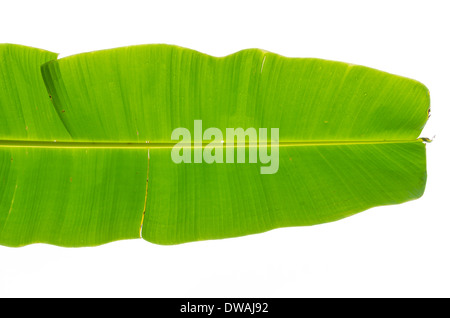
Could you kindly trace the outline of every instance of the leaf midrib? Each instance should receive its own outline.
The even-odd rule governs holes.
[[[0,147],[31,148],[79,148],[128,149],[159,149],[172,148],[175,146],[195,148],[204,148],[207,146],[215,147],[222,146],[227,148],[236,147],[234,148],[247,147],[271,147],[270,141],[265,142],[261,145],[254,143],[237,143],[233,144],[204,142],[201,146],[193,143],[189,143],[181,144],[177,142],[91,142],[76,142],[42,141],[8,140],[0,140]],[[424,142],[428,142],[429,138],[419,138],[412,140],[380,140],[366,141],[362,140],[354,141],[292,141],[288,142],[278,141],[278,147],[312,146],[341,145],[372,144],[403,143]]]

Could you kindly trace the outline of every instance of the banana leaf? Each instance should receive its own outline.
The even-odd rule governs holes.
[[[223,57],[214,57],[192,50],[171,45],[141,45],[87,53],[57,59],[57,54],[34,48],[3,43],[0,47],[0,245],[21,246],[33,243],[45,243],[69,247],[94,246],[117,240],[142,238],[156,244],[174,244],[202,240],[226,238],[258,233],[281,227],[314,225],[338,220],[376,206],[396,204],[419,198],[424,192],[426,180],[425,138],[418,138],[427,120],[430,102],[428,89],[417,81],[366,67],[314,58],[289,58],[259,49],[248,49]],[[199,119],[204,130],[213,127],[224,133],[230,128],[278,130],[279,135],[267,134],[254,143],[248,138],[244,145],[215,136],[213,154],[224,161],[206,162],[201,158],[211,141],[196,137],[183,143],[183,153],[190,162],[174,162],[172,154],[179,141],[173,139],[173,132],[180,127],[195,135]],[[260,171],[268,162],[249,162],[252,150],[278,155],[278,166],[274,173],[264,174]],[[245,163],[225,162],[227,158],[235,159],[242,148],[248,159]]]

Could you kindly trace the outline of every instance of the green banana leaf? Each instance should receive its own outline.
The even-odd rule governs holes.
[[[311,225],[338,220],[376,206],[400,203],[418,198],[423,194],[426,181],[426,160],[424,139],[418,137],[428,118],[429,94],[425,86],[416,81],[361,66],[312,58],[288,58],[258,49],[247,49],[225,57],[213,57],[189,49],[168,45],[142,45],[80,54],[60,59],[54,53],[23,46],[4,44],[0,46],[0,245],[21,246],[39,242],[71,247],[98,245],[117,240],[139,238],[159,244],[175,244],[193,241],[233,237],[262,232],[281,227]],[[278,154],[279,162],[275,173],[261,174],[263,162],[243,163],[194,162],[197,151],[206,151],[209,140],[188,141],[182,145],[192,148],[193,163],[175,163],[170,155],[178,141],[172,140],[172,132],[179,127],[195,132],[194,120],[202,120],[203,131],[212,126],[224,132],[229,128],[279,129],[279,138],[262,135],[258,143],[224,142],[224,150],[236,158],[239,146],[250,156],[251,149]]]

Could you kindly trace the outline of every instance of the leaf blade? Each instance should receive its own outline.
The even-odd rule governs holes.
[[[425,189],[426,175],[425,145],[417,138],[428,117],[429,93],[419,82],[365,67],[317,59],[293,59],[257,49],[244,50],[223,58],[218,58],[183,48],[164,45],[137,46],[82,54],[54,61],[55,54],[24,47],[11,47],[23,59],[30,55],[37,56],[33,63],[15,61],[16,69],[7,68],[10,57],[0,44],[2,74],[12,72],[20,81],[0,80],[0,105],[4,115],[0,120],[6,129],[0,131],[0,181],[0,245],[19,246],[39,242],[68,246],[92,246],[120,239],[137,238],[142,225],[142,238],[158,244],[175,244],[206,239],[214,239],[258,233],[279,227],[317,224],[336,220],[375,206],[400,203],[420,197]],[[275,175],[260,175],[260,164],[176,164],[171,161],[170,150],[175,141],[169,140],[173,129],[184,126],[192,132],[195,119],[203,119],[203,128],[216,127],[225,132],[228,127],[280,128],[280,169]],[[23,134],[23,122],[14,118],[19,111],[39,128],[39,133]],[[33,112],[35,95],[48,111],[48,118]],[[26,87],[32,94],[16,89],[14,85]],[[43,82],[52,99],[51,104],[43,88]],[[41,70],[43,81],[36,76],[43,62]],[[20,99],[18,91],[29,97]]]
[[[277,228],[291,226],[305,226],[335,221],[376,206],[400,203],[419,198],[425,189],[426,173],[425,145],[419,141],[411,143],[364,144],[332,146],[328,145],[280,147],[280,167],[278,173],[271,175],[260,175],[258,164],[170,164],[170,152],[165,149],[151,151],[152,162],[149,177],[149,196],[143,230],[143,238],[153,243],[164,244],[175,244],[208,239],[217,239],[259,233]]]

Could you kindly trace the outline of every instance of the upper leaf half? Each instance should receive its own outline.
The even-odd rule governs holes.
[[[411,140],[418,137],[428,117],[429,97],[427,88],[419,82],[362,66],[311,58],[286,58],[276,54],[257,49],[244,50],[225,57],[218,58],[180,47],[167,45],[142,45],[82,54],[49,62],[42,67],[44,79],[59,116],[74,140],[86,141],[145,142],[169,142],[172,131],[179,127],[185,127],[193,131],[193,119],[202,119],[204,127],[216,127],[224,131],[229,127],[280,128],[280,141],[286,141]]]

